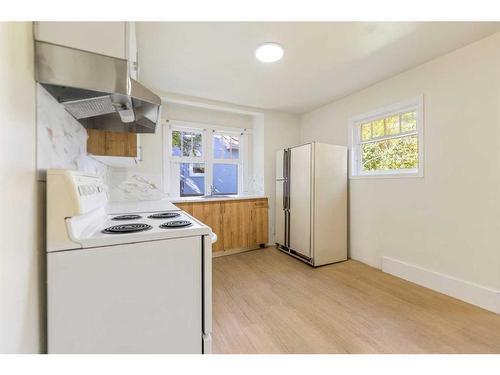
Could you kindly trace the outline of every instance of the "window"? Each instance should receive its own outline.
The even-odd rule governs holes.
[[[245,129],[241,130],[235,129],[226,129],[177,121],[169,127],[166,140],[167,148],[167,154],[166,189],[170,195],[184,197],[190,196],[217,195],[233,195],[241,193],[243,189],[245,173],[249,174],[244,167],[247,156],[243,151],[246,140],[250,133]]]
[[[179,169],[179,184],[180,196],[201,196],[205,194],[205,165],[202,163],[179,163],[178,167]]]
[[[213,140],[213,159],[212,178],[213,194],[226,195],[238,194],[238,166],[240,158],[239,147],[239,136],[235,135],[226,135],[219,133],[215,133],[212,138]]]
[[[355,178],[366,177],[397,177],[408,176],[419,177],[423,176],[423,98],[419,97],[369,114],[355,117],[350,122],[351,177]]]
[[[189,131],[174,130],[172,133],[172,156],[183,157],[202,157],[202,133],[194,131]]]
[[[171,143],[171,158],[176,162],[172,166],[172,170],[178,181],[178,185],[179,195],[184,196],[201,196],[205,194],[205,165],[203,157],[203,131],[195,129],[172,129],[170,137]]]

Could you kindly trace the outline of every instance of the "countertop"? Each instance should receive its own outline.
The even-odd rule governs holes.
[[[195,197],[186,197],[176,198],[169,200],[174,204],[178,203],[195,202],[213,202],[218,201],[241,200],[256,199],[269,198],[264,195],[234,195],[236,196],[222,197],[211,198]]]
[[[242,200],[268,198],[267,196],[261,195],[239,195],[237,196],[222,197],[212,198],[190,197],[172,198],[174,199],[164,198],[159,200],[143,201],[112,201],[107,204],[106,209],[106,213],[111,214],[137,213],[152,212],[159,212],[163,211],[180,210],[175,204],[177,203],[196,202],[214,202],[219,201]]]

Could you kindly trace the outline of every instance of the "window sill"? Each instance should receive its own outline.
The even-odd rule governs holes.
[[[388,174],[382,174],[360,175],[350,175],[349,178],[354,180],[359,179],[396,179],[417,178],[422,178],[424,177],[423,173],[392,173]]]

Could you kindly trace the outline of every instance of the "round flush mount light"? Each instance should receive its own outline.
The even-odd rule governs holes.
[[[276,43],[264,43],[257,48],[255,52],[255,56],[259,61],[269,63],[279,61],[283,57],[284,51],[282,46]]]

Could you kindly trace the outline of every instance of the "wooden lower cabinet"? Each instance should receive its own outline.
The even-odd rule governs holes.
[[[212,231],[217,234],[218,238],[217,242],[213,245],[212,250],[215,252],[224,250],[223,247],[221,238],[222,226],[223,223],[222,218],[223,202],[185,202],[174,204],[205,224],[211,227]]]
[[[213,253],[224,252],[231,252],[237,250],[244,250],[254,248],[267,244],[268,240],[268,203],[267,198],[252,199],[219,201],[187,202],[176,203],[176,206],[185,211],[212,228],[212,231],[217,234],[218,240],[213,246]]]

